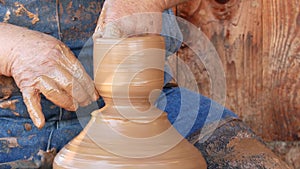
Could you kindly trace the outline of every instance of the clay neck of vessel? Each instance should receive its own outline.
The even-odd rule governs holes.
[[[138,115],[137,112],[144,113],[153,108],[156,100],[160,96],[160,91],[163,86],[164,74],[163,72],[165,55],[164,46],[164,39],[160,36],[151,36],[149,37],[145,37],[129,38],[121,40],[119,39],[96,39],[94,43],[95,47],[94,60],[94,70],[96,87],[99,93],[103,98],[106,105],[105,109],[116,109],[129,112],[134,112],[133,114]]]
[[[103,98],[107,107],[123,109],[131,109],[129,108],[135,109],[139,111],[146,111],[153,107],[154,107],[154,103],[149,101],[148,99],[125,99],[107,98]]]

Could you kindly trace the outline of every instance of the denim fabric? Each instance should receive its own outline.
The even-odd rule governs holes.
[[[163,110],[168,114],[168,118],[173,125],[182,136],[187,137],[189,136],[206,125],[226,119],[237,118],[237,116],[231,111],[225,108],[219,104],[212,100],[200,94],[191,91],[185,88],[175,87],[177,88],[164,88],[163,93],[157,102],[157,107],[162,110]]]

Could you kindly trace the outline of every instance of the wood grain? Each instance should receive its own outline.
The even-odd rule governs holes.
[[[266,140],[300,140],[300,12],[300,0],[290,0],[288,1],[276,0],[194,0],[181,5],[177,7],[177,14],[194,24],[202,30],[214,45],[222,61],[226,76],[226,83],[227,95],[226,106],[238,114],[255,132]],[[203,67],[194,67],[195,62],[193,54],[188,48],[184,48],[179,52],[178,56],[187,63],[196,75],[200,91],[202,94],[210,96],[209,85],[209,76]],[[182,77],[183,81],[186,77]]]

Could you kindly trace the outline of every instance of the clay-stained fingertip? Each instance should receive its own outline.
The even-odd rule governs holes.
[[[35,123],[34,121],[34,125],[39,129],[42,129],[45,125],[45,120],[41,121],[43,122],[37,122]]]
[[[33,122],[35,126],[39,129],[43,128],[45,124],[45,117],[42,111],[42,108],[40,102],[40,97],[38,93],[34,91],[32,92],[28,92],[26,90],[23,94],[24,102],[27,108],[29,115]]]
[[[45,118],[43,114],[41,113],[30,113],[30,116],[34,124],[38,129],[42,129],[45,125]]]

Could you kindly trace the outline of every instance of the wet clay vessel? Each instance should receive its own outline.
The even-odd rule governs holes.
[[[161,88],[163,87],[164,74],[163,72],[165,55],[164,48],[164,39],[160,36],[146,36],[142,37],[135,37],[123,39],[94,39],[94,78],[97,90],[104,100],[107,105],[103,108],[93,112],[91,120],[81,133],[61,150],[54,160],[54,169],[64,168],[115,169],[177,169],[202,169],[206,168],[206,163],[199,151],[179,134],[176,130],[170,123],[165,112],[155,108],[155,100],[159,97]]]

